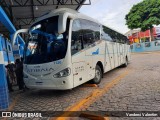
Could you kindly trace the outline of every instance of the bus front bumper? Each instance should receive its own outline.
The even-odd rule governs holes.
[[[43,89],[58,90],[63,90],[72,89],[73,87],[73,82],[72,78],[68,77],[63,77],[65,78],[56,78],[51,80],[49,79],[41,80],[37,80],[26,78],[24,78],[25,85],[29,88],[39,89]]]

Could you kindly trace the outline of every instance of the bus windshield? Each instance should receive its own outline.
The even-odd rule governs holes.
[[[67,36],[66,38],[68,32],[65,32],[61,34],[58,34],[58,16],[53,16],[55,17],[48,18],[37,23],[31,26],[29,33],[30,36],[26,44],[25,48],[24,59],[24,63],[27,64],[40,64],[54,61],[62,59],[65,57],[67,49],[67,45],[68,41]]]

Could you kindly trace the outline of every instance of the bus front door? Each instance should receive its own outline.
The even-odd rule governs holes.
[[[86,76],[85,78],[86,74],[86,73],[85,69],[86,70],[85,66],[86,68],[85,63],[85,51],[81,50],[83,51],[80,51],[80,53],[78,53],[72,56],[72,63],[73,75],[74,87],[75,87],[85,82],[86,80]]]

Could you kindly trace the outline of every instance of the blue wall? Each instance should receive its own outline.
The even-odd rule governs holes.
[[[160,51],[160,40],[156,40],[158,41],[147,42],[141,43],[135,43],[131,45],[131,52],[145,52],[156,51]]]
[[[8,90],[6,76],[5,69],[3,64],[0,64],[0,110],[6,110],[9,106],[9,101]]]

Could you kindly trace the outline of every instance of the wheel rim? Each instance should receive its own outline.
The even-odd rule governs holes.
[[[95,75],[95,81],[99,82],[98,81],[100,80],[101,76],[101,74],[99,70],[96,70]]]

